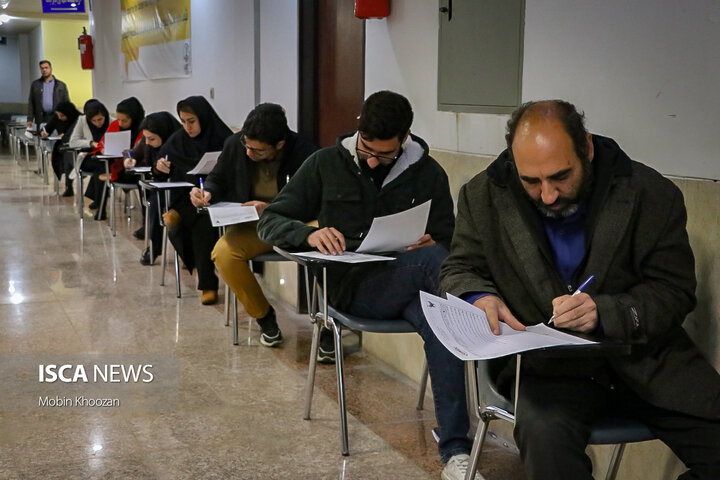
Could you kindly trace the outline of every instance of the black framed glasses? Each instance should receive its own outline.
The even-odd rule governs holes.
[[[244,134],[243,136],[240,137],[240,142],[245,149],[257,155],[263,155],[269,151],[271,150],[269,149],[263,149],[251,147],[247,145]]]
[[[364,150],[359,147],[359,137],[356,141],[356,151],[359,159],[365,161],[372,157],[376,158],[376,159],[382,163],[391,163],[397,160],[401,156],[403,152],[402,148],[399,149],[397,154],[393,157],[382,155],[377,154]]]

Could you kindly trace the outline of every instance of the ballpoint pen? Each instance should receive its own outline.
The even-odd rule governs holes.
[[[595,277],[594,275],[590,275],[573,293],[571,296],[575,296],[583,292],[590,284],[594,279]],[[554,323],[555,315],[553,315],[548,322],[548,325],[553,325]]]

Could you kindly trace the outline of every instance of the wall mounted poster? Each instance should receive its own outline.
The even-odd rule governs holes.
[[[122,20],[122,39],[121,48],[124,58],[126,80],[133,81],[153,79],[189,77],[192,73],[191,58],[190,0],[157,0],[150,2],[143,0],[121,0]]]

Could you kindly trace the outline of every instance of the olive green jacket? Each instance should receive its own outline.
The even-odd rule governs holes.
[[[601,359],[642,398],[657,406],[709,418],[720,418],[720,376],[698,350],[681,325],[695,306],[695,286],[694,260],[686,230],[686,212],[681,192],[674,184],[649,167],[633,161],[609,138],[594,136],[594,182],[589,204],[586,232],[586,256],[578,269],[576,281],[594,273],[596,279],[587,290],[597,305],[601,331],[609,338],[634,342],[632,355]],[[459,195],[457,223],[450,255],[441,269],[440,290],[458,296],[472,292],[488,292],[500,296],[519,320],[527,325],[545,322],[552,314],[552,299],[569,293],[557,270],[537,212],[524,194],[510,155],[505,150],[490,167],[463,186]],[[570,362],[565,360],[538,361],[530,367],[545,375],[584,375],[602,367],[597,360]]]

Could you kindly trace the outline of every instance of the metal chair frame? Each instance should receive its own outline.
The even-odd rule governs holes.
[[[331,330],[333,334],[336,356],[336,374],[337,390],[341,428],[341,452],[343,456],[349,455],[349,448],[346,405],[345,400],[345,386],[342,335],[343,327],[356,331],[362,331],[378,333],[417,333],[412,325],[404,319],[394,319],[386,320],[362,318],[344,313],[329,305],[325,293],[327,289],[327,267],[321,263],[316,263],[317,267],[321,268],[321,273],[312,275],[312,288],[310,280],[311,275],[309,269],[314,262],[306,262],[302,259],[275,247],[276,251],[286,258],[302,265],[304,268],[308,313],[313,329],[308,372],[305,394],[304,420],[310,420],[320,334],[320,330],[322,326]],[[424,398],[428,375],[428,366],[426,361],[418,394],[417,409],[422,410],[424,406]],[[317,277],[322,276],[322,284]]]
[[[503,396],[496,388],[490,374],[488,361],[472,361],[466,362],[466,367],[471,403],[479,421],[470,456],[470,460],[465,480],[473,480],[479,465],[479,460],[487,433],[491,421],[499,419],[515,425],[515,415],[519,390],[522,354],[516,354],[517,360],[515,382],[515,404]],[[635,420],[616,417],[608,417],[600,420],[593,426],[589,441],[589,445],[615,445],[606,476],[606,480],[615,480],[626,444],[657,439],[647,426]]]

